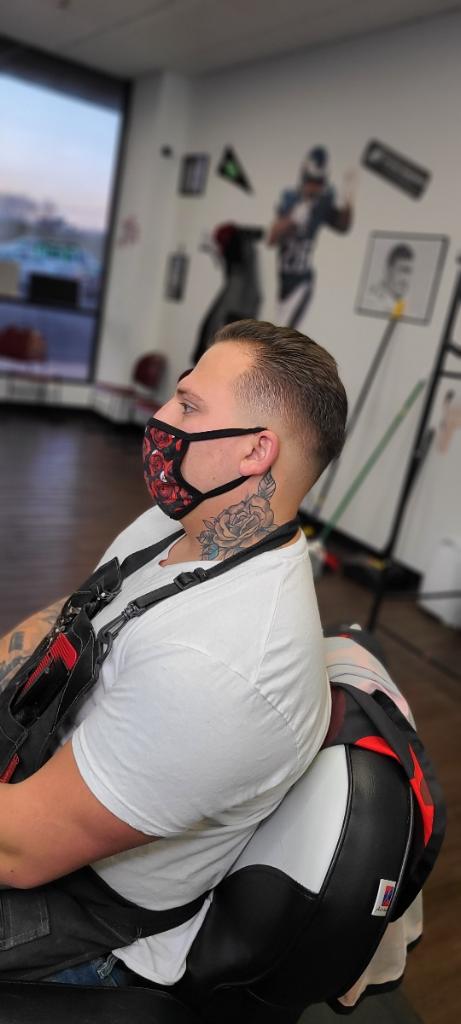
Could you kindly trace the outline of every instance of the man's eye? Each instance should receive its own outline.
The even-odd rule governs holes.
[[[180,404],[183,410],[184,414],[188,414],[195,411],[193,406],[186,402],[180,402]]]

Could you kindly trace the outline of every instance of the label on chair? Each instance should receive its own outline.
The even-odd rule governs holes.
[[[372,916],[379,916],[381,917],[386,915],[391,905],[396,886],[396,881],[384,879],[381,879],[379,885],[374,906],[372,912]]]

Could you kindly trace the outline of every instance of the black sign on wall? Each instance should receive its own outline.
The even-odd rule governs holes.
[[[373,140],[368,143],[362,157],[362,164],[371,171],[388,181],[405,192],[413,198],[420,198],[426,189],[431,177],[430,172],[377,140]]]

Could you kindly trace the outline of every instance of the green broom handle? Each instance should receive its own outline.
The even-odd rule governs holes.
[[[405,305],[403,300],[398,300],[395,304],[391,313],[378,348],[364,380],[354,407],[347,421],[345,436],[347,441],[355,426],[368,396],[397,324],[404,312]],[[339,467],[340,462],[339,458],[331,463],[311,513],[315,516],[319,516],[324,505]]]
[[[396,431],[404,419],[424,387],[426,382],[422,379],[414,387],[399,411],[394,418],[381,439],[355,478],[329,520],[325,525],[319,537],[321,544],[325,542],[330,533],[335,527],[347,507],[355,495]]]

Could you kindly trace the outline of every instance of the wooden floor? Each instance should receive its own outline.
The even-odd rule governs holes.
[[[142,431],[137,428],[115,427],[92,414],[0,405],[0,636],[26,615],[68,593],[89,572],[117,531],[146,508],[149,501],[142,477],[141,458]],[[424,940],[410,958],[404,988],[408,1000],[426,1024],[457,1024],[461,1019],[461,931],[460,927],[461,831],[460,774],[461,714],[461,634],[436,623],[414,605],[385,603],[378,632],[394,676],[411,704],[422,737],[434,761],[446,795],[449,811],[449,826],[444,849],[425,893],[426,925]],[[323,622],[366,621],[371,597],[366,589],[337,575],[322,577],[317,586]],[[409,640],[425,654],[422,658],[404,647],[380,627]],[[431,661],[445,663],[451,674],[438,670]]]

